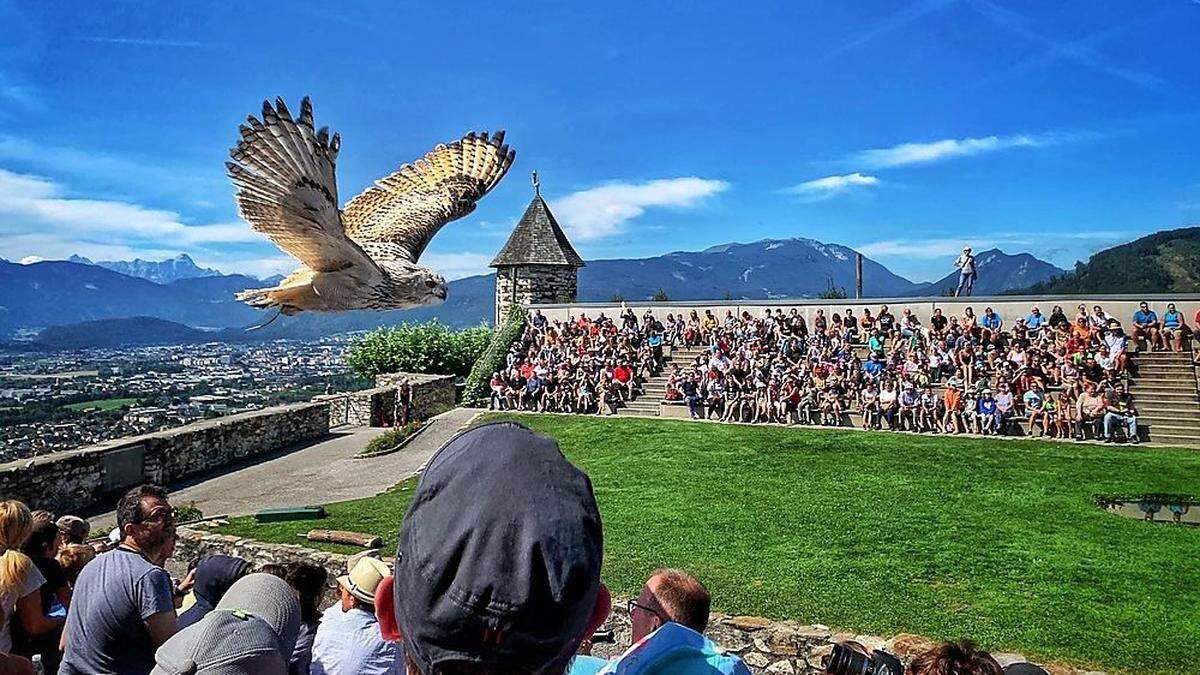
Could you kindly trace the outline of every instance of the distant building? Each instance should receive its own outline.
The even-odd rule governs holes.
[[[501,251],[489,265],[496,268],[495,325],[500,327],[507,317],[508,309],[514,305],[527,305],[533,303],[557,303],[574,302],[577,295],[577,272],[585,263],[574,249],[546,203],[541,197],[536,171],[534,177],[535,195]]]

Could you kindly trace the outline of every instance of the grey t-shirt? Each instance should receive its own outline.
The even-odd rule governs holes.
[[[151,615],[174,610],[172,583],[167,572],[138,553],[122,549],[117,549],[101,555],[83,568],[75,585],[65,627],[67,648],[59,671],[60,675],[147,674],[154,668],[154,648],[144,622]]]

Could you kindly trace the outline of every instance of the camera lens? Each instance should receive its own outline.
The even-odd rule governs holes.
[[[867,675],[870,663],[869,658],[855,650],[840,644],[835,644],[825,668],[826,672],[831,675]]]

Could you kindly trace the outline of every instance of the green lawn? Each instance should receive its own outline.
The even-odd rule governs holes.
[[[104,411],[114,410],[137,403],[138,398],[114,398],[110,399],[100,399],[69,404],[62,406],[64,408],[79,411],[91,408],[95,408]]]
[[[1018,650],[1035,657],[1128,672],[1177,672],[1200,651],[1200,529],[1144,523],[1109,514],[1094,506],[1094,494],[1200,493],[1200,453],[1181,449],[1137,448],[1045,442],[1021,442],[629,419],[521,416],[520,421],[557,439],[567,456],[591,475],[604,518],[606,549],[604,580],[618,593],[635,594],[651,569],[669,565],[694,570],[712,590],[716,610],[827,624],[839,629],[886,635],[904,631],[940,638],[970,637],[991,650]],[[365,530],[384,536],[386,549],[394,549],[397,529],[414,487],[410,482],[381,497],[329,505],[329,520],[258,526],[242,518],[223,531],[295,544],[295,533],[315,527]]]

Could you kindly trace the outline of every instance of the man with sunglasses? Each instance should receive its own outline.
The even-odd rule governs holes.
[[[170,577],[162,565],[174,552],[176,520],[164,489],[153,485],[143,485],[127,491],[117,504],[117,518],[121,539],[118,546],[85,566],[76,583],[63,635],[64,658],[59,672],[63,675],[147,674],[155,667],[154,651],[176,632],[175,591]]]

